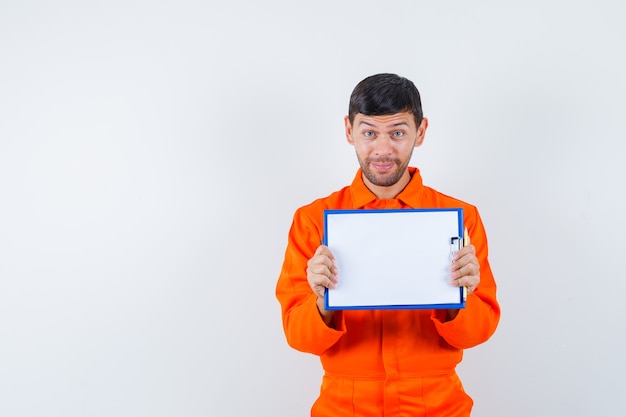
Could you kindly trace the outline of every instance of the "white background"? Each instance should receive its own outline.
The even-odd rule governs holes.
[[[479,206],[490,240],[490,255],[503,312],[499,329],[489,342],[467,352],[458,372],[475,401],[475,416],[555,416],[626,415],[622,377],[626,373],[624,217],[626,57],[623,1],[314,1],[59,1],[1,0],[0,9],[0,415],[9,417],[52,416],[306,416],[319,388],[321,370],[317,357],[291,350],[285,342],[274,290],[294,209],[350,183],[358,166],[352,149],[345,141],[342,121],[353,86],[364,77],[379,72],[396,72],[415,81],[431,124],[424,145],[415,152],[412,164],[420,167],[426,184]]]

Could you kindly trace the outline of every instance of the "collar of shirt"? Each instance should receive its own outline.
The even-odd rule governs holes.
[[[395,199],[387,201],[394,202],[389,206],[397,206],[399,202],[401,206],[407,206],[411,208],[419,208],[423,186],[422,179],[418,168],[414,167],[409,167],[408,169],[411,176],[411,180]],[[366,186],[362,178],[362,170],[359,168],[350,187],[350,191],[353,203],[355,208],[363,208],[374,205],[379,206],[376,202],[377,198]]]

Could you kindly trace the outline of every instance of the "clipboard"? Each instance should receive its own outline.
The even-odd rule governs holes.
[[[453,253],[460,249],[463,241],[463,208],[437,208],[433,209],[330,210],[324,210],[324,233],[323,244],[327,245],[334,255],[339,273],[339,282],[335,289],[327,289],[325,293],[325,308],[329,310],[410,309],[456,309],[466,307],[462,288],[450,285],[450,266]]]

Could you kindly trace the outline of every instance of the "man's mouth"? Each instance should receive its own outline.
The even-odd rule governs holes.
[[[387,171],[393,168],[394,164],[395,163],[387,161],[381,162],[372,161],[371,163],[374,168],[379,171]]]

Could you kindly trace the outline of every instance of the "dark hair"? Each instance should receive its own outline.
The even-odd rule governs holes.
[[[356,114],[360,113],[367,116],[384,115],[389,115],[407,111],[413,114],[416,122],[416,127],[419,127],[423,118],[420,95],[413,82],[396,74],[382,73],[367,77],[357,84],[352,93],[350,99],[348,116],[351,123],[353,123]]]

